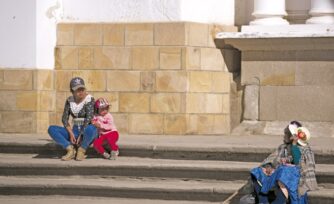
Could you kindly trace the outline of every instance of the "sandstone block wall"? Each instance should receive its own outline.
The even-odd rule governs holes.
[[[232,75],[228,71],[221,51],[216,48],[212,39],[212,34],[218,30],[233,30],[233,27],[220,27],[211,25],[195,23],[159,23],[115,24],[62,24],[58,24],[56,55],[55,85],[56,95],[56,121],[60,121],[64,100],[70,94],[68,85],[71,78],[75,76],[80,76],[84,78],[87,84],[88,91],[97,98],[106,97],[112,104],[111,110],[120,131],[135,134],[222,134],[229,133],[231,129],[231,93]]]
[[[56,96],[54,89],[54,76],[52,70],[43,70],[9,69],[0,69],[0,132],[21,133],[46,132],[49,124],[55,122]]]
[[[235,101],[235,85],[228,70],[221,51],[215,47],[212,35],[218,31],[232,31],[236,28],[194,23],[181,23],[117,23],[113,24],[101,23],[58,24],[57,33],[57,45],[55,49],[55,70],[0,69],[0,132],[31,133],[46,133],[48,126],[54,124],[62,125],[61,118],[66,98],[71,95],[69,88],[69,83],[72,77],[79,76],[85,80],[88,92],[96,98],[106,97],[111,104],[110,110],[114,116],[119,131],[131,134],[171,134],[176,135],[183,134],[227,134],[235,124],[241,121],[231,113],[236,109],[234,104],[241,103]]]

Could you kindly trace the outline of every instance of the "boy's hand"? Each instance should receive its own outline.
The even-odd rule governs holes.
[[[78,145],[79,145],[82,139],[82,136],[81,135],[77,138],[76,143]]]
[[[74,135],[72,134],[70,134],[70,141],[72,144],[76,144],[76,140]]]

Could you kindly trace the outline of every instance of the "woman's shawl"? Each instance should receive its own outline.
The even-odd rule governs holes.
[[[271,163],[275,168],[279,166],[280,165],[280,161],[282,158],[286,158],[287,159],[287,163],[291,163],[292,162],[291,145],[292,144],[282,144],[275,150],[276,151],[272,153],[261,163],[264,164]]]
[[[310,191],[317,190],[317,183],[315,173],[315,164],[314,155],[309,145],[308,145],[304,147],[303,146],[299,146],[301,153],[301,159],[299,163],[300,167],[300,178],[298,191],[300,196],[305,194],[306,192]],[[269,155],[261,164],[272,163],[274,167],[278,167],[280,164],[280,159],[286,157],[287,155],[288,161],[288,162],[292,162],[291,149],[291,144],[281,144],[276,150],[276,151]]]
[[[299,195],[303,195],[308,191],[317,190],[318,188],[315,173],[315,164],[314,155],[309,145],[305,146],[300,146],[301,153],[300,168],[301,168],[300,175],[301,173],[299,184]]]

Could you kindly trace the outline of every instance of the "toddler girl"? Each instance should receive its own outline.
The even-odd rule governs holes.
[[[97,152],[101,154],[104,158],[109,159],[115,160],[119,154],[119,149],[117,143],[119,136],[118,132],[114,123],[113,117],[112,116],[109,112],[109,105],[108,101],[104,98],[100,98],[95,102],[95,106],[97,115],[95,115],[92,121],[93,125],[98,128],[99,133],[99,137],[94,141],[93,145]],[[106,152],[103,146],[103,142],[107,141],[110,147],[111,151],[111,153]]]

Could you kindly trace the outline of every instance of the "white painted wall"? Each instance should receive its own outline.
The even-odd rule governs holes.
[[[0,26],[8,29],[3,29],[0,34],[0,67],[9,68],[35,68],[54,69],[54,48],[56,44],[56,25],[60,22],[155,22],[178,21],[187,21],[209,23],[218,23],[228,25],[234,25],[234,0],[129,0],[0,0]]]
[[[181,0],[63,0],[63,16],[62,21],[71,21],[98,22],[135,22],[158,21],[168,21],[172,20],[176,21],[180,19],[180,4]]]
[[[56,0],[37,0],[36,9],[36,63],[35,68],[54,69],[54,48],[56,44],[56,26],[57,22],[61,19],[62,12],[61,7],[61,3]]]
[[[35,67],[36,63],[36,28],[35,11],[36,7],[35,0],[0,0],[0,27],[1,25],[0,34],[0,67],[3,68],[7,67],[20,68],[24,68]]]
[[[187,21],[209,23],[217,23],[229,25],[234,25],[234,0],[63,0],[63,14],[62,21],[77,21],[94,22],[98,21],[103,22],[150,22],[173,21]]]
[[[235,14],[235,0],[181,0],[181,13],[180,20],[183,21],[201,22],[206,23],[217,23],[227,25],[234,25],[235,19],[234,20]]]

